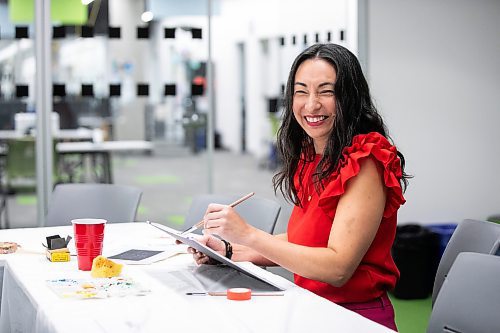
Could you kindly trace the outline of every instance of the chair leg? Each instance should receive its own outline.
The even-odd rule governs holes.
[[[0,229],[9,229],[10,225],[8,217],[8,195],[9,194],[4,191],[6,189],[2,189],[2,197],[0,205]],[[2,223],[2,214],[3,216],[3,222],[5,223]],[[2,227],[2,224],[4,224],[4,227]]]
[[[4,207],[4,213],[5,227],[6,229],[10,229],[10,224],[8,210],[8,193],[5,198]]]
[[[4,220],[5,222],[5,229],[8,229],[9,223],[8,224],[7,210],[8,188],[9,187],[4,185],[4,179],[3,166],[2,166],[0,171],[1,175],[0,180],[0,191],[1,195],[0,210],[0,229],[3,229],[2,225]],[[3,221],[2,220],[2,214],[3,216]]]
[[[3,224],[4,219],[2,215],[4,215],[4,210],[5,204],[4,200],[4,195],[2,192],[2,197],[0,205],[0,229],[4,229],[3,226],[4,222]]]

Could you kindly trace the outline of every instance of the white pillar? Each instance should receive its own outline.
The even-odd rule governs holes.
[[[51,61],[51,31],[50,0],[39,0],[35,2],[35,30],[36,34],[35,38],[36,66],[36,112],[37,116],[36,127],[37,132],[36,141],[36,166],[37,188],[37,213],[39,226],[44,226],[49,201],[52,190],[53,182],[52,178],[53,168],[53,142],[51,128],[52,98]]]

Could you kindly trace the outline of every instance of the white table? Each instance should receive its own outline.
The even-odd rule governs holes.
[[[4,264],[3,289],[0,319],[0,332],[193,332],[393,332],[388,329],[361,316],[313,294],[278,276],[254,266],[255,271],[266,276],[287,289],[284,296],[264,297],[254,297],[248,301],[229,301],[225,297],[209,296],[185,296],[186,282],[175,277],[183,276],[195,278],[198,270],[207,266],[196,266],[189,254],[181,254],[151,265],[143,266],[131,265],[125,266],[122,275],[132,277],[150,288],[151,292],[144,296],[129,296],[117,298],[79,300],[61,298],[46,286],[46,279],[68,277],[89,277],[89,272],[78,271],[75,256],[67,263],[51,263],[45,259],[41,242],[48,236],[56,234],[63,236],[73,233],[70,226],[62,227],[0,230],[0,241],[16,241],[23,246],[16,254],[0,255],[0,266]],[[144,223],[107,224],[105,232],[104,255],[109,255],[123,248],[168,246],[172,241],[162,232]]]
[[[62,140],[72,140],[76,141],[85,140],[92,140],[94,136],[94,130],[86,128],[79,128],[75,129],[63,129],[56,131],[54,131],[53,136],[55,139]],[[27,135],[26,134],[15,130],[0,130],[0,140],[19,139]]]
[[[91,158],[92,166],[94,170],[98,162],[99,157],[103,159],[101,164],[103,168],[103,177],[97,177],[99,182],[106,183],[113,183],[111,153],[116,152],[129,152],[133,151],[144,152],[149,152],[153,150],[153,145],[150,141],[134,140],[121,140],[119,141],[110,141],[94,142],[90,141],[76,142],[61,142],[56,144],[56,151],[62,158],[64,165],[65,156],[77,154],[83,157],[87,156]]]
[[[153,145],[150,141],[136,140],[121,140],[119,141],[113,141],[91,142],[87,141],[79,142],[63,142],[57,143],[56,148],[58,152],[62,154],[67,153],[83,153],[106,152],[129,151],[148,151],[153,149]]]

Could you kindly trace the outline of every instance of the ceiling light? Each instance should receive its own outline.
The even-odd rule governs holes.
[[[141,20],[144,22],[150,22],[153,18],[153,13],[150,11],[146,11],[144,12],[143,12],[141,16]]]

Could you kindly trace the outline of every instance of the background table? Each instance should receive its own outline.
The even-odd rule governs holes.
[[[133,151],[138,152],[149,152],[153,150],[153,145],[151,142],[138,140],[120,140],[122,141],[85,142],[63,142],[57,143],[56,148],[57,153],[60,155],[63,165],[67,165],[71,164],[64,160],[71,155],[78,155],[83,158],[79,161],[84,164],[83,157],[90,157],[91,167],[94,174],[98,170],[98,166],[102,166],[102,175],[96,174],[95,177],[97,182],[104,183],[113,183],[111,153],[116,152],[129,152]]]
[[[63,129],[56,131],[54,131],[53,135],[54,139],[61,140],[77,141],[81,141],[92,140],[94,136],[95,131],[91,129],[85,128],[78,128],[74,129]],[[15,130],[0,130],[0,140],[19,139],[27,135],[26,134]]]
[[[0,311],[0,332],[171,332],[175,331],[192,332],[393,332],[388,329],[361,316],[296,286],[288,280],[252,265],[254,270],[286,288],[284,296],[264,297],[254,297],[248,301],[229,301],[225,297],[209,296],[187,296],[185,292],[196,287],[199,282],[198,275],[207,265],[197,266],[189,254],[181,254],[147,266],[126,265],[121,275],[131,277],[147,287],[152,291],[144,296],[131,296],[114,298],[78,300],[61,298],[47,287],[46,280],[65,277],[82,278],[89,277],[89,272],[77,271],[76,256],[70,262],[52,263],[46,260],[41,243],[47,236],[58,234],[64,237],[72,232],[72,227],[62,227],[0,230],[0,241],[16,241],[23,246],[16,254],[0,255],[0,263],[4,268],[2,301]],[[121,250],[133,248],[172,248],[173,241],[162,232],[144,223],[106,224],[104,247],[104,255],[114,254]]]
[[[106,183],[113,183],[112,162],[111,154],[115,152],[143,152],[150,153],[154,147],[153,142],[138,140],[104,141],[100,142],[86,141],[72,141],[86,138],[87,133],[76,130],[70,133],[71,130],[65,130],[65,134],[57,138],[60,139],[73,140],[69,142],[60,142],[56,143],[56,152],[59,156],[60,172],[67,174],[69,178],[69,182],[74,182],[74,173],[78,168],[86,166],[86,158],[89,158],[89,167],[88,174],[93,174],[93,182]],[[0,143],[0,168],[3,169],[4,161],[8,152],[8,147],[6,143]],[[0,141],[7,138],[5,131],[0,131]],[[18,138],[13,131],[7,131],[12,133],[12,138]],[[78,137],[78,133],[83,134]]]

